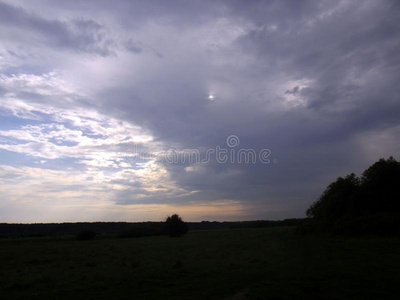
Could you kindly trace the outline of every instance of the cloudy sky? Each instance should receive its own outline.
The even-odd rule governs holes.
[[[0,222],[128,221],[161,220],[171,213],[179,213],[187,220],[237,220],[303,217],[305,210],[336,177],[353,172],[358,174],[380,157],[400,156],[400,5],[398,1],[204,1],[152,1],[62,0],[0,1]],[[256,163],[229,159],[225,163],[212,154],[207,161],[183,159],[186,150],[196,150],[202,157],[218,146],[230,155],[242,149],[253,150],[257,155]],[[259,158],[259,153],[267,153],[263,162]],[[235,144],[226,144],[231,135]],[[171,153],[178,159],[165,159]]]

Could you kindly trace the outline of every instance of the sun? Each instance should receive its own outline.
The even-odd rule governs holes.
[[[211,94],[208,96],[209,101],[210,100],[214,100],[215,96]]]

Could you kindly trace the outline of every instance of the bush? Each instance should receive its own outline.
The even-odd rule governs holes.
[[[165,224],[165,228],[168,235],[172,237],[178,237],[188,232],[188,227],[187,225],[182,219],[179,215],[175,214],[174,215],[167,217]]]
[[[96,234],[96,232],[92,230],[84,230],[80,232],[79,232],[76,237],[79,240],[90,240],[95,238]]]

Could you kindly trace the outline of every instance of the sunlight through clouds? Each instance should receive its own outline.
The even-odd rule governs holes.
[[[69,220],[135,220],[163,218],[167,210],[182,211],[193,219],[211,217],[226,219],[277,219],[285,217],[302,217],[309,204],[334,177],[362,169],[381,156],[399,152],[398,143],[394,142],[399,126],[399,54],[398,4],[369,0],[361,4],[349,1],[325,1],[317,5],[307,1],[261,1],[250,4],[244,1],[194,1],[184,5],[173,1],[167,5],[162,1],[79,1],[48,1],[0,0],[0,172],[3,215],[32,221]],[[173,148],[179,155],[192,148],[203,154],[217,146],[226,146],[226,138],[232,135],[238,136],[242,149],[270,149],[276,164],[220,164],[214,157],[206,163],[167,163],[162,155]],[[152,154],[142,160],[139,152]]]

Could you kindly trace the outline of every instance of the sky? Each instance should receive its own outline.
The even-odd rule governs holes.
[[[196,0],[192,1],[54,0],[0,0],[0,222],[148,221],[159,221],[176,212],[187,221],[277,219],[303,217],[308,206],[316,200],[330,182],[352,172],[359,174],[379,158],[400,157],[400,2],[380,0],[350,1],[216,1]]]

